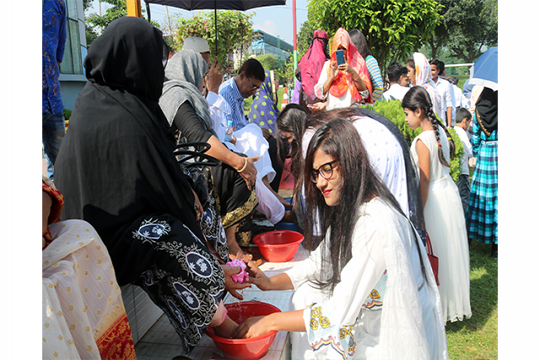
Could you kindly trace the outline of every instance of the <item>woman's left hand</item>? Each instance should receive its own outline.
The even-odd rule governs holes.
[[[251,338],[260,336],[268,333],[273,330],[272,325],[269,316],[263,316],[253,317],[249,318],[239,325],[232,334],[232,338],[234,339]]]
[[[356,73],[356,72],[352,66],[346,61],[344,61],[346,62],[338,66],[338,70],[351,74],[354,78],[354,76]]]

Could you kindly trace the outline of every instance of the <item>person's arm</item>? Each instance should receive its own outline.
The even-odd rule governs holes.
[[[255,266],[249,266],[249,282],[256,285],[259,289],[264,291],[273,290],[287,290],[294,289],[294,287],[290,277],[286,273],[282,273],[269,278],[265,273]]]
[[[328,61],[324,66],[320,76],[318,84],[316,86],[320,87],[322,94],[322,99],[326,98],[327,94],[332,83],[337,76],[339,71],[337,66],[337,62],[333,61]],[[328,75],[328,67],[331,67],[330,75]],[[317,95],[317,90],[316,93]]]
[[[368,90],[367,86],[360,76],[352,66],[346,61],[345,62],[345,63],[338,66],[338,70],[343,71],[349,73],[352,77],[352,79],[356,87],[359,91],[363,91]]]
[[[444,80],[441,81],[446,82],[446,84],[447,90],[445,95],[446,107],[446,111],[447,127],[450,128],[452,127],[452,115],[453,101],[451,92],[448,81]]]
[[[253,162],[258,161],[258,157],[243,157],[231,151],[224,145],[220,142],[218,138],[209,131],[205,129],[201,121],[190,103],[186,100],[179,108],[174,119],[174,123],[189,142],[207,142],[212,147],[205,153],[219,160],[237,170],[244,179],[249,189],[254,185],[256,179],[257,171]]]
[[[247,319],[234,330],[231,337],[234,339],[251,338],[263,335],[271,331],[286,331],[305,332],[306,330],[303,315],[304,310],[295,310],[297,311],[278,312],[265,316],[252,317]]]
[[[384,85],[379,66],[377,60],[373,56],[369,56],[365,60],[369,75],[372,82],[373,87],[373,91],[372,98],[374,102],[380,99],[384,91]]]
[[[361,231],[354,230],[352,241],[352,257],[341,271],[341,281],[335,286],[332,296],[326,301],[301,310],[272,314],[265,317],[249,319],[236,330],[233,336],[237,338],[259,336],[272,330],[279,331],[296,331],[300,332],[311,331],[306,327],[306,323],[313,314],[313,307],[319,307],[319,316],[328,317],[328,326],[324,329],[331,335],[338,334],[342,326],[353,324],[359,313],[364,302],[383,274],[386,268],[383,247],[378,240],[386,234],[375,226],[368,226],[379,222],[368,219],[370,215],[366,215],[359,227]]]
[[[53,202],[51,196],[46,191],[42,191],[42,249],[45,248],[46,243],[45,234],[47,233],[48,229],[48,221],[51,210],[51,209]]]
[[[419,173],[420,177],[419,184],[424,209],[425,207],[429,193],[430,173],[430,152],[426,145],[418,138],[416,145],[418,157],[419,169]]]

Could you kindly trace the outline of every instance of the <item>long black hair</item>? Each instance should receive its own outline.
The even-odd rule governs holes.
[[[305,229],[312,229],[319,224],[321,228],[324,237],[331,225],[330,244],[330,253],[321,250],[321,278],[313,281],[314,285],[321,289],[329,288],[331,293],[340,280],[340,273],[352,256],[352,237],[354,228],[359,216],[359,207],[376,196],[389,205],[404,216],[399,204],[391,193],[377,175],[370,164],[368,155],[356,130],[349,120],[338,118],[322,125],[316,132],[309,144],[304,169],[304,181],[306,188],[306,214],[304,222]],[[331,207],[327,205],[321,192],[311,180],[311,175],[313,168],[314,155],[317,150],[321,150],[338,161],[334,171],[340,172],[341,180],[340,198],[338,205]],[[305,239],[309,246],[314,240],[313,231],[305,231]],[[329,277],[327,271],[333,273]]]
[[[276,121],[276,128],[279,132],[287,132],[291,134],[292,140],[290,145],[280,136],[277,137],[278,147],[278,153],[283,149],[289,148],[291,159],[291,173],[295,181],[293,193],[295,212],[300,215],[301,211],[296,207],[300,205],[299,197],[302,187],[304,160],[302,152],[302,142],[303,136],[306,130],[311,127],[318,128],[323,122],[309,116],[301,106],[297,104],[288,104],[280,113]]]
[[[366,39],[364,35],[361,31],[357,29],[352,29],[349,33],[351,40],[360,53],[365,60],[367,56],[372,55],[372,53],[370,49]]]
[[[439,125],[443,128],[448,140],[451,159],[453,159],[455,155],[455,144],[448,130],[444,124],[437,119],[433,110],[431,100],[428,92],[421,86],[414,86],[404,96],[402,103],[402,108],[414,111],[417,109],[421,109],[432,124],[435,134],[437,143],[440,144]],[[450,167],[449,161],[445,159],[442,147],[438,145],[438,157],[440,162],[445,166]]]

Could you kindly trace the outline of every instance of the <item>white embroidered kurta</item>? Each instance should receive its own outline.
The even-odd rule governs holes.
[[[341,282],[335,287],[332,297],[312,287],[308,280],[321,277],[320,266],[321,251],[328,251],[329,234],[308,259],[286,272],[294,285],[295,293],[292,300],[292,310],[304,309],[304,319],[307,333],[292,333],[292,359],[448,359],[448,354],[440,298],[425,250],[418,239],[408,220],[376,197],[360,209],[360,217],[355,226],[352,240],[352,257],[341,272]],[[387,269],[386,289],[382,302],[382,310],[368,310],[365,305],[366,300]],[[426,269],[427,281],[423,277],[420,264],[419,249]]]

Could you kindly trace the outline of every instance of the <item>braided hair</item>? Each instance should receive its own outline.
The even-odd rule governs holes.
[[[448,130],[444,124],[438,120],[433,110],[431,99],[427,90],[420,86],[414,86],[404,96],[402,103],[402,108],[406,108],[412,111],[419,109],[423,110],[424,113],[431,123],[433,127],[438,145],[438,157],[442,165],[450,167],[449,162],[444,157],[443,149],[440,145],[439,125],[443,128],[448,140],[451,159],[453,159],[455,155],[455,144]]]

